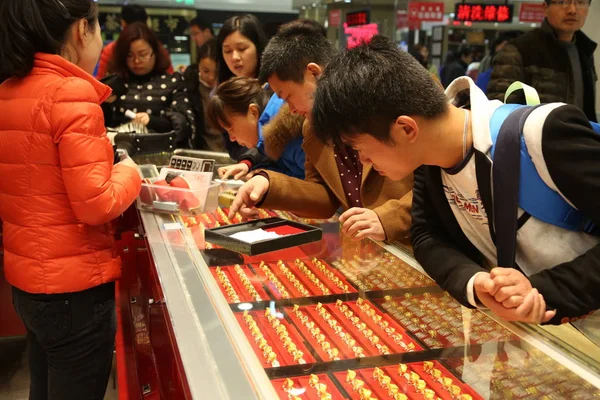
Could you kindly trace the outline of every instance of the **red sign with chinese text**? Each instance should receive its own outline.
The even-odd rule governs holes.
[[[455,5],[455,15],[454,20],[461,22],[482,22],[505,23],[511,23],[513,18],[513,4],[504,4],[500,5],[496,4],[474,3],[460,3]]]
[[[347,26],[354,26],[365,25],[370,23],[370,17],[369,12],[370,11],[366,10],[364,11],[350,12],[346,14],[346,22]]]
[[[403,10],[398,10],[397,13],[396,28],[398,29],[402,29],[407,28],[412,30],[421,29],[421,21],[419,21],[409,20],[407,11]]]
[[[544,3],[521,3],[519,14],[519,18],[520,22],[538,23],[542,22],[545,16],[544,11]]]
[[[428,22],[436,22],[443,21],[444,13],[444,2],[437,2],[433,3],[427,2],[408,2],[408,17],[409,21]]]
[[[339,27],[341,23],[341,10],[339,9],[333,9],[329,11],[328,25],[331,27]]]

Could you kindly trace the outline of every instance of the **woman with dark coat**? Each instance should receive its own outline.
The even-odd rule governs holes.
[[[176,135],[175,144],[177,148],[190,148],[195,136],[195,120],[188,96],[183,76],[178,73],[171,75],[166,72],[170,63],[161,50],[159,41],[145,23],[134,23],[126,27],[117,41],[116,48],[110,67],[110,71],[117,74],[124,82],[127,92],[116,99],[109,108],[109,112],[105,115],[107,126],[114,127],[134,121],[147,127],[149,132],[160,133],[175,131]]]

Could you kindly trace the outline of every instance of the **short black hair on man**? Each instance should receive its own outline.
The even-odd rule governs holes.
[[[259,80],[264,83],[275,74],[281,81],[293,81],[297,83],[303,83],[305,67],[310,63],[315,63],[325,68],[335,53],[334,45],[326,38],[325,28],[316,21],[301,19],[289,23],[282,26],[277,34],[271,40],[265,49],[262,56]]]
[[[211,33],[211,34],[215,35],[213,30],[212,25],[207,23],[198,17],[191,19],[189,26],[195,26],[199,27],[201,31],[206,31],[204,30],[209,29]]]
[[[137,22],[147,23],[148,16],[146,11],[143,6],[134,4],[135,5],[126,5],[122,7],[121,13],[121,17],[127,24],[131,24]]]
[[[459,58],[463,56],[468,56],[474,53],[473,48],[466,44],[461,44],[463,45],[460,45],[456,52],[456,56]]]
[[[385,143],[391,143],[390,128],[399,116],[419,116],[427,118],[433,118],[443,115],[447,109],[447,100],[442,88],[429,72],[425,69],[408,53],[401,50],[389,39],[383,36],[377,35],[368,43],[364,43],[352,49],[341,52],[329,64],[322,75],[317,86],[312,113],[312,122],[315,133],[322,142],[339,144],[359,134],[368,134]]]

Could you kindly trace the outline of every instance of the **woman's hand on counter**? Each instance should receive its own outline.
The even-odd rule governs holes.
[[[257,214],[256,208],[254,210],[255,205],[261,201],[269,190],[269,180],[265,177],[261,175],[258,175],[253,177],[241,187],[240,187],[234,200],[230,207],[229,214],[229,218],[233,218],[238,211],[244,218],[254,218]]]
[[[242,179],[248,174],[249,170],[249,166],[245,163],[240,163],[231,165],[219,168],[218,171],[219,177],[224,180],[233,177],[233,179],[238,180]]]
[[[339,221],[342,227],[342,233],[357,241],[367,238],[381,241],[386,239],[386,235],[378,215],[372,210],[364,208],[351,208],[345,212],[339,217]]]

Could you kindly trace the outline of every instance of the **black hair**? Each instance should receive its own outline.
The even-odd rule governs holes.
[[[249,105],[254,104],[258,106],[260,115],[263,112],[270,98],[270,96],[255,78],[241,77],[234,77],[220,84],[210,98],[208,108],[208,116],[213,126],[221,127],[224,129],[231,124],[230,120],[227,116],[228,113],[240,114],[245,115],[248,111]]]
[[[207,41],[200,47],[198,55],[197,61],[198,65],[203,58],[209,58],[216,61],[217,55],[217,42],[216,38],[212,38]]]
[[[199,27],[201,31],[205,31],[207,28],[214,36],[214,32],[211,24],[209,24],[197,17],[191,20],[189,25],[191,26],[195,26]]]
[[[217,39],[217,75],[219,84],[235,76],[229,69],[224,59],[222,49],[223,43],[228,36],[237,31],[249,39],[255,45],[258,59],[257,62],[257,75],[260,70],[261,64],[261,57],[267,43],[267,39],[259,21],[256,16],[249,14],[239,16],[235,16],[227,20],[219,32]]]
[[[93,0],[0,0],[0,81],[14,76],[21,77],[28,75],[33,67],[35,53],[60,54],[63,49],[72,25],[82,19],[86,19],[91,31],[95,31],[98,14],[98,6]]]
[[[155,59],[155,64],[153,72],[156,74],[165,74],[170,64],[170,60],[166,55],[158,38],[146,23],[138,22],[126,25],[127,26],[121,33],[116,43],[114,52],[111,60],[109,64],[109,71],[118,75],[126,82],[130,79],[131,72],[127,63],[127,58],[131,48],[131,44],[138,40],[145,40],[152,49]]]
[[[364,43],[350,50],[345,50],[332,59],[320,79],[315,94],[312,115],[312,122],[316,135],[325,143],[342,143],[344,138],[350,138],[359,134],[368,134],[383,142],[390,142],[390,128],[399,116],[419,116],[427,118],[435,118],[445,113],[447,109],[447,101],[442,88],[426,69],[422,68],[410,54],[399,49],[390,39],[376,34],[368,44]]]
[[[415,58],[419,64],[421,64],[423,67],[428,68],[428,66],[423,56],[419,50],[415,49],[412,50],[408,53]]]
[[[315,63],[322,67],[327,65],[335,53],[334,45],[326,37],[326,31],[318,22],[302,19],[283,25],[277,35],[273,37],[267,46],[262,56],[259,80],[264,83],[273,75],[284,81],[293,81],[301,84],[304,79],[304,74],[306,67],[309,63]]]
[[[147,23],[148,18],[147,13],[144,7],[140,5],[135,4],[133,5],[126,5],[122,7],[121,14],[121,19],[127,24],[131,24],[136,22]]]
[[[458,59],[464,56],[468,56],[473,54],[474,53],[473,48],[465,44],[463,44],[459,46],[459,47],[456,51],[455,55]]]

